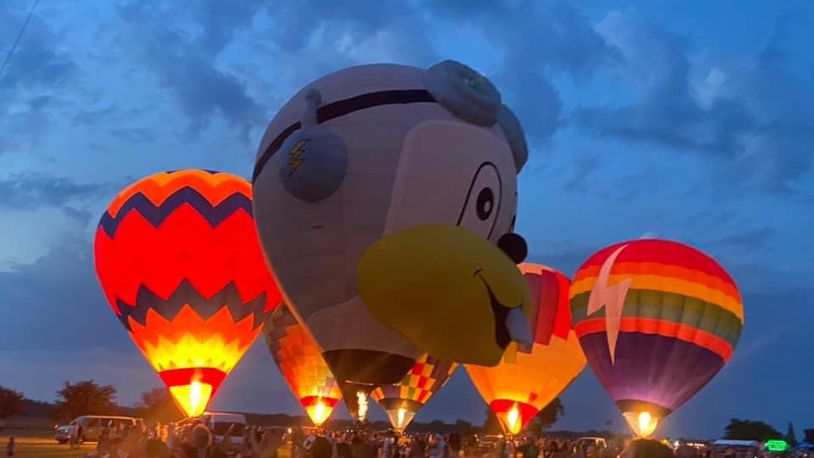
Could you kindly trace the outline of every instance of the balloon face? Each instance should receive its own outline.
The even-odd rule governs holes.
[[[198,170],[186,170],[156,174],[141,180],[122,191],[112,202],[102,217],[95,236],[95,260],[97,275],[112,309],[145,357],[169,389],[176,402],[189,417],[202,414],[224,380],[259,334],[266,317],[280,302],[280,294],[263,260],[252,217],[250,184],[246,180],[230,174]]]
[[[402,432],[407,428],[418,412],[429,400],[432,396],[446,384],[458,366],[456,363],[442,361],[425,354],[416,363],[398,385],[383,385],[375,389],[371,394],[373,398],[382,408],[388,416],[394,430]]]
[[[267,322],[264,330],[265,340],[270,353],[292,392],[297,398],[314,424],[319,427],[328,419],[341,396],[337,383],[324,360],[319,349],[305,329],[298,322],[285,305],[276,309]]]
[[[417,277],[389,279],[400,292],[412,286],[422,298],[449,297],[462,292],[478,297],[478,304],[451,303],[428,318],[414,312],[401,321],[390,319],[403,311],[404,300],[397,304],[384,294],[360,295],[376,281],[360,277],[360,260],[374,243],[418,226],[451,226],[471,232],[469,252],[479,258],[454,266],[470,277],[478,267],[493,273],[505,269],[489,264],[504,255],[496,245],[501,236],[511,231],[516,207],[516,175],[525,160],[525,141],[518,123],[512,124],[492,85],[478,83],[469,88],[467,81],[482,81],[480,74],[449,64],[440,64],[443,71],[431,71],[400,65],[367,65],[346,69],[315,81],[289,101],[270,124],[260,146],[254,172],[255,214],[263,250],[293,312],[310,331],[345,393],[345,402],[354,402],[348,387],[368,392],[377,385],[398,383],[422,353],[455,349],[455,360],[495,364],[508,342],[496,341],[495,328],[508,325],[494,322],[486,285],[476,282],[452,285]],[[506,308],[521,308],[528,293],[517,271],[514,280],[505,280],[519,289],[497,298]],[[382,268],[398,275],[387,256],[370,256],[365,272]],[[488,322],[462,327],[460,314],[466,304],[477,310],[477,316]],[[434,239],[424,239],[423,252],[437,251],[437,256],[451,258]],[[488,341],[490,346],[464,347],[459,342]],[[434,325],[416,332],[422,320]],[[424,265],[432,269],[432,260],[424,259]],[[472,91],[484,91],[485,96],[474,96]],[[494,111],[492,119],[483,112]]]
[[[731,357],[743,326],[744,314],[741,297],[733,280],[715,260],[695,249],[676,242],[661,240],[636,240],[607,247],[590,257],[577,271],[570,293],[571,309],[576,330],[591,367],[637,435],[646,437],[654,431],[659,421],[692,397],[716,374]]]
[[[564,391],[583,370],[586,360],[572,326],[568,300],[569,281],[564,275],[548,267],[532,264],[521,264],[519,269],[523,272],[532,294],[531,322],[533,327],[533,343],[530,348],[518,348],[513,344],[496,367],[465,365],[466,370],[477,389],[496,416],[506,434],[518,434],[535,415]]]

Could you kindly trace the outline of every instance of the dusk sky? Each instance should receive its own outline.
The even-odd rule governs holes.
[[[51,402],[63,381],[90,379],[117,387],[121,404],[134,404],[143,391],[161,384],[106,303],[93,270],[92,239],[100,214],[116,192],[133,180],[161,170],[198,167],[250,176],[256,148],[267,123],[293,92],[326,73],[357,64],[391,62],[427,67],[443,59],[458,59],[490,77],[523,123],[532,153],[521,175],[517,231],[529,241],[530,260],[557,268],[570,276],[591,253],[614,242],[644,237],[670,238],[694,245],[717,259],[732,275],[743,293],[746,323],[733,359],[704,390],[665,421],[659,433],[710,438],[720,436],[731,417],[765,420],[784,432],[790,421],[798,430],[814,426],[814,333],[814,172],[814,2],[607,1],[429,0],[266,1],[232,0],[101,1],[41,0],[0,77],[0,384]],[[259,341],[227,380],[212,407],[225,410],[302,413]],[[562,398],[567,412],[554,429],[603,428],[609,419],[620,432],[626,425],[588,367]],[[418,417],[418,421],[463,419],[481,425],[486,407],[461,370]],[[0,66],[11,48],[35,0],[0,0]]]

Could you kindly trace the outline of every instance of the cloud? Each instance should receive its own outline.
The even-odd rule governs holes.
[[[719,238],[708,241],[706,245],[717,246],[715,245],[726,246],[745,247],[753,250],[764,247],[772,241],[775,235],[775,230],[764,227],[744,230],[732,233]]]
[[[617,75],[633,92],[628,104],[616,107],[586,106],[577,109],[570,119],[587,132],[628,142],[638,142],[661,147],[672,153],[689,151],[706,155],[723,166],[719,175],[728,178],[727,183],[777,192],[793,191],[811,168],[810,146],[814,137],[814,97],[788,69],[785,55],[776,49],[775,41],[757,56],[737,59],[705,53],[693,54],[683,38],[658,27],[634,11],[608,13],[598,28],[607,41],[618,49],[622,59],[615,69]]]
[[[197,133],[212,120],[213,115],[219,114],[233,127],[240,129],[243,138],[247,140],[251,130],[264,120],[264,110],[248,94],[244,83],[235,75],[217,65],[218,57],[231,40],[236,32],[248,24],[257,8],[257,2],[242,2],[238,5],[210,0],[188,4],[170,2],[153,4],[137,1],[129,2],[118,9],[119,15],[129,29],[130,35],[139,39],[126,42],[159,78],[161,84],[171,92],[190,121],[190,133]],[[198,34],[189,31],[198,27],[202,32]],[[165,17],[174,17],[176,21],[166,22]]]
[[[0,179],[0,208],[21,209],[34,209],[44,207],[60,207],[72,202],[97,198],[111,191],[111,185],[106,183],[79,184],[69,178],[34,172],[25,172],[11,175]]]
[[[54,31],[36,12],[32,17],[0,78],[0,133],[0,155],[10,152],[26,152],[38,142],[55,121],[54,110],[62,104],[61,92],[77,79],[78,68],[64,48],[60,38]],[[0,5],[0,43],[4,44],[0,56],[0,62],[5,59],[23,24],[30,8],[29,2],[3,1]]]
[[[84,233],[91,215],[74,211],[66,222],[60,240],[52,246],[49,252],[32,263],[13,266],[10,271],[0,273],[0,287],[4,303],[2,327],[0,334],[0,351],[25,351],[61,348],[74,350],[84,348],[103,347],[116,350],[116,343],[122,344],[122,330],[120,324],[107,305],[95,276],[91,244]]]
[[[616,59],[615,51],[595,29],[584,14],[576,6],[563,2],[543,3],[535,2],[444,2],[430,2],[455,23],[468,23],[478,28],[503,54],[502,65],[495,78],[507,101],[523,123],[528,135],[538,144],[550,138],[560,125],[563,105],[559,92],[552,83],[553,76],[565,74],[577,81],[585,80],[596,70]]]
[[[65,52],[60,49],[58,38],[45,22],[36,13],[31,19],[8,64],[4,75],[0,75],[0,94],[6,94],[21,88],[50,88],[64,84],[73,74],[76,68]],[[3,1],[0,5],[0,37],[3,43],[13,43],[28,13],[29,7],[21,2]],[[5,59],[6,47],[1,58]]]

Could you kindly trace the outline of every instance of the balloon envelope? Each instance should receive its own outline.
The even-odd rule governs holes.
[[[677,242],[653,239],[624,242],[604,248],[589,258],[576,272],[570,293],[571,309],[576,331],[591,367],[636,434],[645,437],[653,432],[659,421],[692,397],[716,374],[731,357],[743,326],[744,313],[740,295],[732,278],[714,259],[693,248]]]
[[[312,82],[283,106],[269,125],[259,147],[253,176],[254,206],[261,243],[288,306],[315,339],[351,407],[378,385],[398,383],[424,352],[446,358],[431,349],[455,350],[460,357],[445,359],[496,364],[511,338],[505,331],[505,315],[511,307],[521,315],[527,293],[520,274],[495,243],[512,228],[516,207],[517,172],[525,160],[525,141],[518,123],[500,103],[500,96],[486,79],[458,64],[442,63],[430,70],[391,64],[366,65],[343,69]],[[390,261],[401,256],[388,250],[405,248],[403,232],[420,227],[440,229],[424,231],[413,246],[433,255],[410,258],[419,268],[398,269]],[[445,228],[473,233],[463,251],[470,259],[452,257],[440,237],[451,232]],[[446,302],[439,307],[416,307],[415,296],[424,301],[455,295],[465,289],[478,303]],[[437,275],[419,276],[422,266],[435,272],[460,274],[461,282],[440,282]],[[390,294],[375,287],[381,269],[388,269]],[[362,269],[366,279],[359,279],[360,260],[376,242],[383,240]],[[481,267],[483,281],[494,282],[496,308],[480,278],[472,275]],[[469,309],[478,326],[457,325]],[[485,264],[499,258],[512,269]],[[399,291],[413,289],[411,297],[401,300]],[[442,287],[459,289],[439,293]],[[362,297],[363,284],[369,297]]]
[[[271,316],[267,322],[264,331],[266,344],[277,366],[292,392],[299,401],[314,424],[319,427],[328,419],[341,396],[337,383],[324,360],[319,349],[304,327],[298,323],[286,306],[282,304]]]
[[[474,365],[465,365],[466,370],[478,391],[495,414],[506,434],[518,434],[536,414],[562,393],[584,368],[586,360],[572,326],[568,300],[569,280],[562,274],[548,267],[526,263],[519,266],[529,284],[532,296],[532,320],[534,341],[530,349],[519,349],[513,345],[504,355],[500,363],[493,368]]]
[[[199,170],[184,170],[154,174],[133,184],[119,194],[104,213],[97,228],[94,245],[96,271],[105,294],[114,312],[145,357],[169,389],[176,402],[188,416],[196,416],[202,413],[224,380],[259,334],[266,317],[280,302],[280,294],[263,259],[252,217],[250,184],[246,180],[230,174]]]
[[[371,394],[374,400],[380,405],[387,415],[394,430],[402,432],[406,429],[419,411],[429,400],[432,396],[446,384],[458,366],[456,363],[442,361],[425,354],[415,364],[399,384],[390,384],[377,387]]]

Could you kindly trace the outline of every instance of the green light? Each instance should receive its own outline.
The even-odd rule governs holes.
[[[788,443],[783,440],[768,440],[765,445],[767,449],[771,452],[785,452],[788,448]]]

